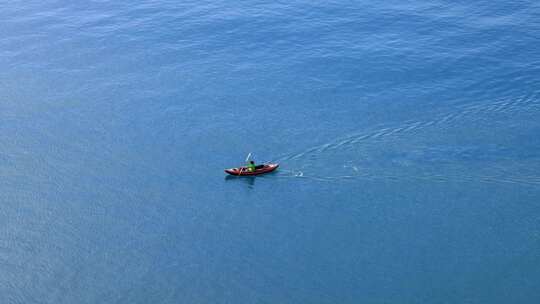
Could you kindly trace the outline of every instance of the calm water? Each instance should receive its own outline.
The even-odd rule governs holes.
[[[2,1],[0,7],[0,303],[540,303],[540,5],[535,1],[153,1]],[[280,172],[256,178],[226,178],[222,169],[240,164],[250,151],[258,161],[280,161]]]

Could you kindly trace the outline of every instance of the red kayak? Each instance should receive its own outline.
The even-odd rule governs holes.
[[[232,175],[241,176],[250,176],[263,174],[271,172],[275,170],[279,167],[279,164],[265,164],[263,165],[256,166],[256,167],[255,171],[249,171],[247,167],[234,168],[226,169],[225,172]]]

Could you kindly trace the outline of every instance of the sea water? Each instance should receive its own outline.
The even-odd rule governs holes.
[[[540,303],[540,5],[535,1],[72,1],[1,1],[0,14],[0,303]],[[250,151],[255,162],[276,161],[282,166],[276,173],[253,178],[227,178],[222,169],[242,165]]]

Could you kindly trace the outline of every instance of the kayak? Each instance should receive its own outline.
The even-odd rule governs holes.
[[[240,176],[250,176],[263,174],[271,172],[275,170],[279,167],[279,164],[263,164],[265,165],[256,166],[256,167],[255,171],[249,171],[247,167],[243,167],[226,169],[225,172],[231,175]]]

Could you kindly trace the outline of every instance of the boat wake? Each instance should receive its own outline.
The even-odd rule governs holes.
[[[505,121],[510,117],[514,120],[518,117],[530,118],[540,111],[540,92],[513,99],[502,99],[490,103],[480,102],[457,106],[452,109],[432,115],[428,119],[381,125],[370,130],[362,130],[298,152],[283,155],[273,160],[293,169],[289,171],[281,170],[279,176],[329,182],[353,180],[394,180],[413,179],[439,182],[460,181],[464,182],[507,183],[535,186],[540,186],[540,155],[531,154],[527,149],[520,150],[506,141],[504,135],[497,136],[500,129],[500,133],[509,132]],[[492,139],[483,133],[491,133]],[[511,138],[513,134],[508,133],[506,137]]]

